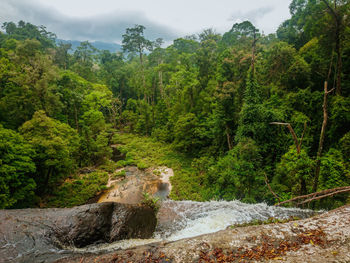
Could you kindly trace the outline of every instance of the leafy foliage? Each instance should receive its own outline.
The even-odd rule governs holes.
[[[253,140],[249,139],[245,139],[240,142],[226,155],[218,160],[218,162],[213,166],[209,168],[208,175],[208,185],[215,186],[215,198],[229,200],[238,199],[247,202],[255,202],[262,201],[264,182],[262,175],[261,164],[262,160],[258,148]]]
[[[35,164],[32,159],[35,152],[30,144],[26,142],[22,136],[14,131],[3,128],[0,124],[0,194],[0,209],[12,207],[24,207],[30,205],[33,200],[36,186],[33,176],[35,172]]]
[[[25,139],[32,145],[35,150],[35,154],[33,157],[37,167],[37,172],[36,181],[41,192],[45,191],[59,180],[62,174],[64,175],[73,171],[75,167],[75,163],[74,159],[76,154],[79,143],[76,131],[66,124],[61,123],[58,121],[50,118],[42,111],[37,111],[31,120],[24,123],[20,129],[20,131]]]
[[[157,166],[166,165],[174,169],[172,198],[179,200],[240,199],[247,202],[276,201],[268,189],[266,181],[283,200],[301,194],[310,193],[315,174],[314,168],[322,122],[323,84],[327,79],[330,91],[334,86],[336,92],[328,93],[328,120],[321,164],[319,190],[349,184],[349,133],[350,57],[349,1],[318,1],[292,0],[290,6],[291,18],[281,24],[276,34],[264,35],[250,22],[235,23],[229,31],[221,35],[211,29],[206,29],[199,34],[176,39],[165,48],[162,39],[150,40],[145,37],[145,26],[139,25],[128,28],[123,36],[123,54],[97,50],[88,42],[84,42],[74,51],[69,44],[55,44],[55,35],[40,27],[21,21],[17,24],[9,22],[3,24],[4,32],[0,32],[0,105],[1,163],[1,207],[30,206],[23,200],[46,200],[51,205],[63,206],[83,203],[102,190],[107,176],[101,172],[87,176],[76,175],[76,171],[86,166],[113,174],[117,167],[135,165],[142,169]],[[295,144],[287,128],[270,125],[271,121],[291,123],[299,142],[303,137],[300,154],[290,147]],[[333,207],[346,203],[345,195],[314,203],[319,207]],[[127,156],[124,160],[111,161],[112,144]]]
[[[273,180],[273,187],[282,198],[282,200],[286,200],[292,197],[304,194],[311,189],[314,169],[314,162],[307,154],[303,149],[299,154],[295,151],[295,147],[292,147],[286,154],[282,156],[280,163],[277,164],[276,169],[276,175]]]

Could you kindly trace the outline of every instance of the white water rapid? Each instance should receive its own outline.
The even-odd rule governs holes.
[[[80,249],[75,248],[74,250],[79,251],[97,252],[98,251],[108,251],[120,249],[125,249],[141,245],[162,241],[173,241],[177,240],[215,232],[226,229],[229,226],[253,221],[254,220],[266,220],[272,217],[282,219],[289,218],[293,216],[301,218],[306,218],[315,214],[315,211],[309,210],[304,210],[296,208],[285,208],[270,206],[263,204],[246,204],[239,201],[218,201],[204,202],[182,201],[174,201],[168,200],[163,202],[160,210],[158,214],[158,225],[153,238],[144,240],[136,239],[120,241],[109,244],[104,244],[92,246]]]

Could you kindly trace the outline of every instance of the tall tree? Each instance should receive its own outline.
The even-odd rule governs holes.
[[[38,185],[40,195],[52,189],[52,183],[57,183],[60,179],[64,178],[72,172],[76,165],[75,157],[79,142],[77,132],[68,125],[53,119],[47,116],[44,111],[36,111],[32,119],[24,123],[20,129],[20,131],[25,139],[32,145],[35,151],[35,155],[33,157],[37,167],[37,175],[35,179]]]
[[[125,34],[123,34],[122,46],[124,52],[138,53],[140,61],[141,71],[142,82],[144,94],[144,98],[147,102],[148,100],[146,89],[147,91],[146,82],[144,68],[144,52],[147,50],[151,50],[152,48],[152,42],[144,37],[144,33],[145,27],[141,25],[136,25],[132,28],[127,28]]]

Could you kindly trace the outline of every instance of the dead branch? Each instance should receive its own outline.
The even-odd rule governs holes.
[[[278,201],[279,202],[280,202],[280,198],[279,197],[272,189],[268,181],[268,179],[266,175],[267,174],[264,174],[265,178],[265,182],[268,187],[270,191]]]
[[[324,196],[328,196],[328,194],[338,192],[344,190],[350,191],[350,186],[345,186],[343,187],[339,187],[331,189],[329,189],[321,191],[314,193],[309,194],[295,197],[289,200],[284,201],[277,204],[275,205],[277,206],[288,203],[293,202],[300,199],[309,198],[316,198],[320,196],[318,195]]]
[[[334,88],[330,89],[332,90],[327,91],[327,94],[332,93],[330,92],[334,92],[332,91],[336,89]]]
[[[328,113],[327,109],[328,97],[328,83],[329,82],[325,81],[324,86],[324,92],[323,111],[323,121],[320,134],[319,145],[317,154],[316,163],[315,176],[313,186],[313,192],[317,191],[319,176],[320,171],[321,159],[323,148],[325,137],[326,129],[328,121]]]
[[[300,205],[311,202],[312,201],[318,200],[326,197],[331,196],[342,193],[346,192],[350,192],[350,187],[347,189],[346,189],[338,191],[324,195],[312,198],[310,198],[304,201],[297,204],[298,205]]]
[[[297,137],[294,131],[294,130],[290,124],[290,123],[273,122],[272,122],[269,124],[276,125],[280,125],[287,126],[287,127],[289,130],[293,138],[294,142],[296,146],[297,153],[299,154],[301,149],[301,147],[300,149],[301,143],[300,145]]]

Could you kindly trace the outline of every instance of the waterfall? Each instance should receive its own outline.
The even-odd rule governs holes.
[[[271,206],[263,203],[257,204],[248,204],[237,201],[215,201],[205,202],[183,201],[176,201],[168,200],[162,202],[158,215],[158,225],[153,238],[144,240],[136,239],[126,240],[115,242],[111,244],[101,244],[79,249],[73,247],[72,249],[80,252],[85,251],[91,252],[106,251],[110,251],[118,249],[124,249],[156,242],[165,241],[175,241],[180,239],[193,237],[205,234],[212,233],[223,230],[232,225],[250,222],[254,220],[266,220],[270,218],[286,219],[292,217],[306,218],[318,213],[316,211],[294,208],[286,208]]]
[[[270,218],[286,219],[292,217],[306,218],[311,216],[316,213],[311,210],[304,210],[296,208],[284,208],[272,206],[263,203],[257,204],[248,204],[237,201],[218,201],[204,202],[182,201],[164,201],[158,217],[160,222],[159,223],[155,235],[156,238],[164,239],[169,241],[173,241],[185,238],[216,232],[225,229],[229,226],[237,224],[246,223],[256,220],[266,220]],[[164,220],[163,223],[162,217],[169,213],[175,215],[173,219]]]

